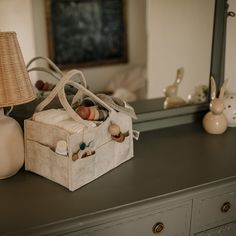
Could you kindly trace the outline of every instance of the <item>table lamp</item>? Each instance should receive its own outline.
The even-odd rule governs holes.
[[[23,131],[17,122],[13,119],[4,114],[4,107],[13,107],[13,106],[29,102],[36,98],[33,89],[23,58],[15,32],[0,32],[0,179],[5,179],[17,173],[24,163],[24,146]]]

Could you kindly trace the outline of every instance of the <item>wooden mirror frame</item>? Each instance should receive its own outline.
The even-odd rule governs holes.
[[[160,106],[160,102],[164,102],[160,98],[148,100],[139,101],[132,103],[132,105],[137,113],[138,119],[134,121],[134,128],[140,131],[144,131],[161,128],[173,126],[193,122],[198,119],[201,119],[204,113],[208,110],[210,97],[209,98],[208,103],[197,105],[192,105],[184,106],[180,108],[176,108],[164,110],[157,110],[157,106]],[[228,0],[215,0],[214,24],[213,33],[212,46],[211,61],[210,76],[213,76],[215,79],[218,91],[224,80],[225,55],[226,33],[226,28],[228,12]]]

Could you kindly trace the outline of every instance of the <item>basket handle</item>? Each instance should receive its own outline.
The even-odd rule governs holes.
[[[91,98],[109,111],[110,115],[112,114],[110,113],[115,113],[116,111],[103,101],[90,91],[80,84],[73,81],[71,79],[73,76],[78,75],[83,76],[82,72],[78,70],[71,70],[65,74],[57,84],[56,86],[46,98],[36,107],[35,112],[40,112],[58,95],[60,102],[64,109],[65,109],[72,119],[81,123],[88,127],[92,126],[93,127],[95,126],[94,122],[88,121],[83,119],[75,112],[67,101],[65,92],[64,87],[67,84],[73,86]]]
[[[39,56],[38,56],[31,59],[26,66],[28,72],[35,71],[39,71],[44,72],[51,75],[52,76],[58,80],[60,80],[63,76],[63,72],[57,67],[55,63],[48,58],[47,57]],[[38,60],[43,60],[47,62],[54,70],[54,71],[48,68],[42,67],[35,67],[29,68],[33,62],[37,61]],[[83,74],[81,74],[79,83],[80,82],[84,87],[87,87],[87,83],[85,78]],[[80,98],[81,98],[81,94],[79,90],[74,97],[72,104],[74,104],[74,102]],[[56,71],[57,73],[53,72]]]
[[[34,67],[26,70],[29,72],[34,71],[39,71],[44,72],[51,75],[52,76],[58,80],[62,79],[61,78],[60,76],[51,70],[47,68],[41,67]]]
[[[60,76],[61,77],[63,76],[63,72],[57,67],[55,63],[50,60],[49,58],[41,56],[39,56],[32,58],[27,64],[26,66],[27,70],[28,70],[30,66],[34,61],[39,60],[40,60],[40,59],[45,61],[57,72]]]

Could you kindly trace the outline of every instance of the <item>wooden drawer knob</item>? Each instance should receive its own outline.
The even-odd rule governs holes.
[[[221,208],[221,212],[223,213],[227,213],[231,208],[231,206],[230,202],[227,202],[223,203],[223,204]]]
[[[160,222],[157,223],[153,226],[152,230],[154,234],[157,234],[162,232],[164,228],[164,224]]]

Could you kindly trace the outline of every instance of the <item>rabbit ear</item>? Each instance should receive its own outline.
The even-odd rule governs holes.
[[[176,79],[174,83],[176,85],[180,84],[183,79],[184,73],[184,68],[182,67],[178,69],[177,68]]]
[[[222,99],[223,99],[226,88],[228,81],[228,79],[225,79],[223,84],[220,90],[220,93],[219,98]]]
[[[216,86],[214,78],[211,76],[211,99],[213,100],[216,96]]]

